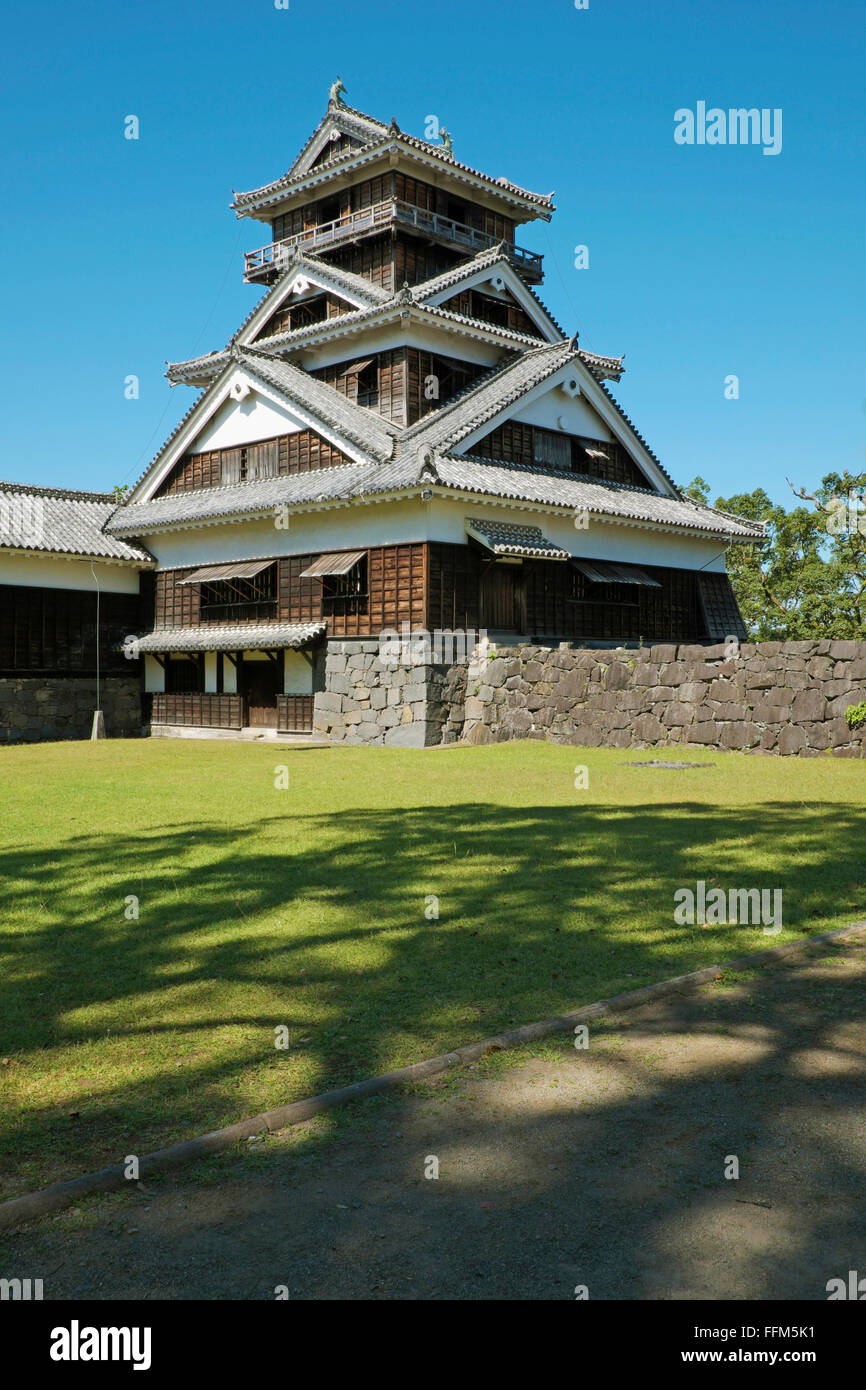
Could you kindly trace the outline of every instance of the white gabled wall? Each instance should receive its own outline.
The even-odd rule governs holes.
[[[188,447],[191,452],[233,447],[299,431],[307,427],[295,416],[254,391],[242,401],[228,399],[217,411],[205,427],[191,442]]]
[[[571,399],[558,387],[534,400],[527,406],[513,414],[512,419],[552,431],[579,435],[611,442],[613,434],[582,395]]]

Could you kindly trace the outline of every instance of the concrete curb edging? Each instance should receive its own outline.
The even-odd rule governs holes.
[[[832,944],[866,931],[866,920],[847,927],[701,969],[584,1006],[574,1011],[522,1026],[502,1034],[462,1046],[454,1051],[260,1114],[249,1119],[139,1157],[139,1178],[169,1170],[207,1155],[224,1151],[243,1139],[261,1133],[270,1133],[302,1122],[331,1108],[392,1090],[477,1060],[488,1052],[532,1042],[605,1015],[635,1008],[664,996],[708,983],[722,973],[769,965],[816,945]],[[123,1164],[118,1164],[0,1203],[0,1231],[9,1230],[66,1207],[93,1193],[121,1189],[128,1183]]]

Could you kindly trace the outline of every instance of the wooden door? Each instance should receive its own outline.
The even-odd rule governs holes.
[[[482,574],[480,600],[480,625],[489,631],[501,631],[520,634],[524,633],[526,626],[525,589],[522,566],[492,563]]]
[[[270,659],[265,662],[243,662],[241,668],[240,692],[245,696],[248,708],[248,721],[250,726],[276,728],[278,721],[277,698],[280,688],[280,668]]]

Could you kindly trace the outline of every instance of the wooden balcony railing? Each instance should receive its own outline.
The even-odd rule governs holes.
[[[246,704],[244,697],[234,694],[194,693],[156,693],[152,694],[151,723],[196,727],[230,729],[242,729],[247,723]]]
[[[311,733],[313,725],[313,695],[290,695],[277,695],[277,730],[281,733]]]
[[[397,199],[390,199],[292,235],[245,254],[245,280],[250,281],[272,278],[286,267],[291,250],[298,245],[311,252],[333,248],[343,243],[374,234],[397,224],[434,238],[447,245],[474,253],[498,244],[500,238],[465,224]],[[505,255],[528,278],[538,283],[543,277],[542,256],[506,242]]]

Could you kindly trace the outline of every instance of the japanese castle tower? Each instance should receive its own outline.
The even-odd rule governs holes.
[[[141,610],[125,655],[142,663],[152,732],[199,727],[305,729],[351,741],[413,744],[440,741],[444,728],[432,708],[432,665],[403,678],[379,659],[383,632],[485,630],[490,639],[599,646],[655,641],[709,642],[745,633],[724,567],[729,544],[754,541],[761,528],[685,498],[610,393],[623,371],[622,358],[588,352],[562,330],[541,301],[542,256],[521,243],[554,212],[553,198],[481,172],[458,159],[445,130],[437,142],[419,138],[345,105],[340,81],[333,83],[326,113],[285,175],[233,198],[236,216],[267,224],[265,243],[245,255],[244,279],[265,292],[224,348],[168,366],[170,382],[199,389],[190,408],[120,507],[110,508],[100,533],[140,574]]]

